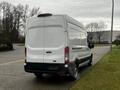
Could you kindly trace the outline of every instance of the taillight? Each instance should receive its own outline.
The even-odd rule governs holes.
[[[26,55],[26,47],[25,49],[25,57]]]
[[[69,47],[65,47],[64,52],[65,57],[64,55],[65,63],[66,64],[70,63],[69,62]]]

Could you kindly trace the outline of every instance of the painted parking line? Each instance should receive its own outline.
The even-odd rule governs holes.
[[[11,64],[21,62],[25,60],[23,59],[19,59],[21,60],[13,61],[9,62],[0,64],[0,66],[8,65]]]

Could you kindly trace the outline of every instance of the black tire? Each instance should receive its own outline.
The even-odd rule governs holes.
[[[43,78],[43,74],[41,73],[35,73],[33,74],[37,77],[35,78]]]
[[[89,61],[88,66],[92,66],[93,54],[92,54]]]
[[[78,68],[76,67],[74,67],[72,73],[71,75],[70,73],[70,75],[71,80],[75,81],[73,80],[79,80],[80,77],[79,76]]]

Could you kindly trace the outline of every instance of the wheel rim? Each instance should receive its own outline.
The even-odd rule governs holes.
[[[75,69],[74,76],[77,80],[78,74],[77,68],[75,68]]]

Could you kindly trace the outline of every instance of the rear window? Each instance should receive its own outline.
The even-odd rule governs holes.
[[[53,26],[55,27],[50,26],[49,28],[48,26],[46,27],[32,28],[28,30],[27,37],[26,41],[29,46],[37,48],[40,47],[38,48],[42,47],[49,48],[55,47],[59,47],[64,44],[65,36],[64,35],[64,31],[62,27],[59,27],[55,26],[57,27]]]
[[[32,29],[28,30],[27,34],[26,37],[27,35],[26,40],[26,44],[30,46],[31,47],[37,47],[35,48],[39,47],[43,47],[43,42],[42,44],[43,40],[43,29],[41,28],[30,28]]]

